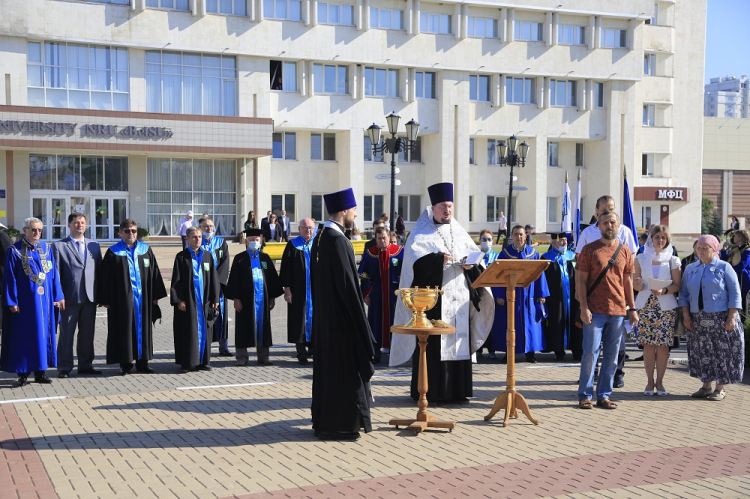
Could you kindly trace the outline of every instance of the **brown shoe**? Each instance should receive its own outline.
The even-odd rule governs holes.
[[[596,401],[598,402],[596,404],[598,408],[599,407],[607,409],[612,410],[617,408],[617,404],[609,399],[604,399]]]
[[[592,401],[589,399],[583,399],[585,400],[580,400],[578,406],[581,409],[585,409],[589,410],[593,408]]]

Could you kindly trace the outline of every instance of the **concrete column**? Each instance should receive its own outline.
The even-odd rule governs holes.
[[[515,19],[515,9],[507,9],[507,27],[506,32],[507,34],[506,41],[511,43],[514,39],[514,35],[515,25],[514,26]]]
[[[337,133],[337,152],[341,154],[341,158],[338,162],[339,167],[338,184],[335,189],[331,186],[331,191],[352,187],[359,207],[364,206],[365,182],[369,182],[373,179],[364,179],[364,160],[362,152],[362,138],[363,136],[361,128],[355,128]],[[362,222],[364,215],[364,209],[360,208],[358,212],[359,221],[357,226],[362,227]],[[389,195],[386,198],[385,207],[390,207],[390,200]]]
[[[558,46],[558,35],[560,27],[559,26],[558,14],[556,12],[552,14],[551,31],[551,42],[547,45]]]
[[[536,232],[546,231],[547,219],[547,183],[548,165],[547,136],[537,135],[534,139],[526,166],[519,174],[519,184],[528,187],[528,191],[520,192],[516,206],[519,215],[516,219],[523,224],[532,223],[536,228]],[[523,217],[534,217],[530,220]]]
[[[498,36],[500,41],[504,43],[508,42],[508,9],[502,9],[500,13],[500,17],[498,23]]]
[[[545,21],[543,25],[543,36],[545,45],[550,46],[552,45],[553,20],[553,15],[551,12],[547,12],[545,16]]]

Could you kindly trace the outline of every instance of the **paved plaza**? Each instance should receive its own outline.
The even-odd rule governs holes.
[[[578,367],[568,355],[567,363],[554,363],[554,354],[538,354],[539,364],[517,364],[517,385],[541,424],[535,427],[523,415],[502,428],[502,412],[489,422],[482,421],[505,384],[505,365],[485,357],[474,365],[474,398],[466,404],[429,406],[434,416],[459,422],[453,433],[437,430],[418,435],[388,425],[389,418],[414,416],[417,406],[408,396],[411,366],[379,367],[373,380],[373,431],[354,442],[321,441],[313,437],[310,416],[312,366],[299,366],[285,338],[286,304],[279,298],[272,316],[276,346],[271,351],[272,366],[257,366],[254,356],[247,367],[235,367],[233,358],[213,357],[211,372],[179,373],[173,357],[172,308],[162,299],[163,322],[156,325],[154,375],[118,376],[119,367],[105,365],[106,321],[103,308],[97,321],[96,366],[105,375],[56,379],[57,370],[49,370],[54,384],[16,387],[14,375],[0,374],[0,498],[88,498],[367,497],[750,497],[750,385],[730,385],[722,403],[689,398],[701,384],[687,375],[685,344],[674,350],[665,381],[669,397],[646,397],[642,393],[646,380],[642,362],[627,362],[624,388],[615,390],[612,399],[621,403],[616,411],[577,409]],[[175,248],[156,248],[158,262],[167,278],[171,269]],[[628,352],[633,359],[641,354],[631,342]],[[233,244],[230,251],[235,254],[241,246]]]

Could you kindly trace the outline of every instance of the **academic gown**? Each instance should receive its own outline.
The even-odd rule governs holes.
[[[40,241],[34,250],[25,238],[7,248],[5,262],[3,284],[3,317],[2,344],[0,348],[0,370],[15,373],[28,373],[45,370],[56,365],[56,332],[59,319],[59,312],[53,303],[64,299],[55,260],[48,244]],[[39,294],[40,285],[34,282],[24,273],[22,256],[25,250],[29,258],[29,268],[32,274],[37,275],[41,273],[45,276],[41,287],[43,294]],[[7,309],[11,306],[19,306],[19,311],[13,314]],[[44,258],[46,264],[43,272],[41,254]]]
[[[546,349],[553,351],[558,355],[565,355],[565,349],[570,347],[570,339],[573,334],[571,320],[571,282],[574,277],[572,262],[575,258],[575,253],[566,249],[562,254],[554,248],[540,256],[544,260],[549,260],[550,264],[544,272],[550,294],[545,303],[548,314],[547,318],[542,322]]]
[[[397,298],[395,292],[399,287],[404,252],[402,247],[397,245],[389,245],[386,250],[381,251],[376,245],[365,251],[360,262],[358,273],[361,280],[361,288],[363,297],[370,297],[370,303],[368,310],[368,320],[377,348],[375,355],[376,360],[380,358],[379,347],[390,348],[390,327],[393,323]],[[388,306],[384,307],[385,302]]]
[[[342,226],[330,220],[318,233],[314,241],[311,256],[311,280],[313,305],[315,312],[313,316],[313,346],[315,354],[313,360],[312,418],[315,433],[358,433],[362,427],[366,433],[371,431],[369,382],[375,371],[371,361],[374,353],[372,335],[366,315],[358,278],[354,251],[350,241],[344,235]]]
[[[103,259],[98,284],[97,298],[100,304],[110,306],[107,310],[108,324],[107,355],[106,360],[107,364],[127,364],[137,360],[147,361],[153,359],[153,325],[152,316],[155,305],[151,302],[164,298],[167,294],[157,262],[151,249],[147,244],[138,241],[133,251],[121,240],[108,249]]]
[[[289,287],[292,294],[292,303],[287,305],[287,341],[291,343],[311,343],[313,310],[312,303],[312,294],[310,284],[310,256],[313,240],[306,242],[302,236],[297,236],[287,243],[281,260],[280,281],[283,288]]]
[[[738,262],[732,265],[740,284],[741,294],[741,302],[743,309],[746,307],[746,301],[748,292],[750,292],[750,248],[746,248],[741,251],[738,259],[734,260]],[[733,263],[731,256],[728,251],[722,250],[720,253],[720,259]]]
[[[248,348],[256,346],[256,324],[261,324],[261,330],[257,331],[257,335],[262,346],[273,346],[269,299],[281,296],[283,292],[273,260],[266,254],[262,252],[257,252],[257,257],[253,258],[250,251],[244,251],[234,257],[226,290],[226,298],[234,300],[239,299],[242,304],[242,312],[235,312],[235,345],[239,348]],[[263,297],[261,304],[256,298],[261,298],[256,292],[256,285],[261,286]],[[256,275],[262,275],[262,283],[254,278],[253,259],[255,259]]]
[[[499,253],[491,249],[485,253],[483,258],[484,264],[485,269],[487,269],[491,263],[495,261],[498,257]],[[493,352],[495,351],[492,345],[492,336],[491,334],[487,336],[486,342],[482,345],[482,349],[486,348],[488,351]]]
[[[207,320],[210,309],[217,303],[220,293],[219,277],[211,254],[200,248],[197,256],[189,247],[176,255],[173,268],[170,293],[170,303],[174,307],[173,330],[175,353],[175,362],[181,366],[192,367],[199,365],[210,365],[211,338],[210,333],[212,321]],[[181,311],[176,307],[181,302],[185,303],[185,312]],[[199,279],[194,278],[198,272]]]
[[[516,346],[516,353],[522,353],[546,350],[541,321],[547,316],[545,305],[537,302],[538,298],[545,298],[549,296],[546,278],[543,274],[527,288],[516,287],[515,316]],[[492,331],[492,342],[495,350],[507,352],[507,300],[505,306],[496,305],[496,311]],[[522,252],[517,251],[514,246],[510,245],[500,253],[498,259],[512,259],[539,260],[540,256],[532,247],[525,245]],[[492,291],[495,298],[507,299],[505,287],[493,287]]]
[[[212,256],[215,269],[218,275],[220,287],[219,304],[220,302],[219,314],[213,324],[209,328],[209,342],[217,342],[228,337],[228,314],[226,310],[225,297],[225,292],[228,280],[230,267],[228,246],[224,238],[217,236],[212,236],[210,240],[203,237],[201,247],[204,251],[208,251]]]

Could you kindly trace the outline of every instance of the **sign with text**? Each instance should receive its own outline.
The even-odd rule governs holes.
[[[637,201],[687,202],[689,200],[688,195],[689,189],[685,187],[634,187],[634,200]]]
[[[129,126],[124,126],[108,124],[84,124],[60,122],[25,121],[11,120],[0,121],[0,133],[15,133],[45,135],[73,135],[77,133],[81,137],[106,138],[110,137],[167,139],[173,137],[173,133],[171,129],[163,127]]]

